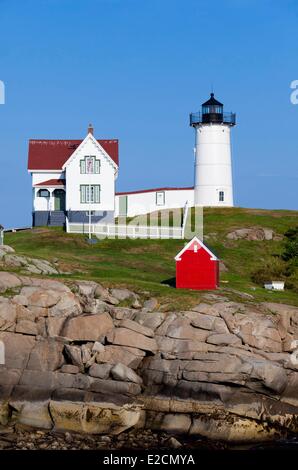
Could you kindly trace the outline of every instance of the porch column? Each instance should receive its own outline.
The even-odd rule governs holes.
[[[33,190],[33,195],[32,208],[34,213],[35,211],[39,209],[36,206],[37,198],[37,194],[40,188],[36,187],[34,187]]]
[[[55,188],[50,189],[50,187],[48,190],[50,194],[49,201],[49,206],[48,208],[49,212],[54,211],[55,209],[55,198],[53,194],[55,189]]]

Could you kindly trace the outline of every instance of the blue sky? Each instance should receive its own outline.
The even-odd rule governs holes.
[[[0,223],[8,227],[31,224],[31,182],[26,170],[28,138],[84,138],[89,121],[93,123],[97,138],[118,138],[120,142],[120,174],[117,185],[119,191],[164,186],[187,186],[193,184],[193,157],[194,135],[188,124],[189,112],[198,110],[209,94],[212,83],[217,98],[225,104],[226,111],[236,111],[238,124],[233,130],[233,154],[235,201],[238,206],[249,207],[298,209],[298,132],[298,106],[290,103],[290,83],[298,77],[298,3],[293,0],[113,0],[0,0],[0,80],[4,81],[6,89],[6,104],[0,106]]]

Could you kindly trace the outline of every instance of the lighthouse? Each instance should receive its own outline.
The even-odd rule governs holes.
[[[237,116],[233,113],[225,113],[223,109],[223,104],[216,100],[213,93],[211,93],[210,99],[202,104],[201,112],[190,114],[190,124],[195,130],[195,173],[194,196],[194,202],[196,206],[217,206],[233,207],[233,190],[230,133],[231,135],[231,127],[235,125]]]

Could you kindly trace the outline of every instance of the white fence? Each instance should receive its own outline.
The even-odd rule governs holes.
[[[186,234],[191,229],[188,226],[191,220],[189,216],[189,205],[187,200],[183,209],[182,221],[181,221],[178,213],[178,220],[173,219],[172,223],[177,224],[174,226],[170,226],[169,212],[162,214],[165,216],[161,220],[161,226],[146,225],[136,222],[137,218],[126,224],[76,223],[70,222],[66,216],[66,232],[71,233],[88,234],[90,237],[95,236],[99,238],[118,238],[123,239],[127,238],[136,239],[184,239]],[[202,208],[200,208],[198,216],[201,221],[203,220],[202,213]],[[200,225],[200,229],[202,229],[202,225]],[[181,226],[177,225],[181,223]],[[189,238],[192,238],[192,234]]]
[[[106,224],[93,224],[73,223],[67,222],[67,232],[70,233],[90,234],[99,238],[110,238],[153,239],[184,239],[184,229],[181,227],[153,226],[130,225]]]

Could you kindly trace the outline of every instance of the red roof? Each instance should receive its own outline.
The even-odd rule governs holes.
[[[192,190],[195,188],[193,187],[164,187],[160,188],[157,188],[141,190],[132,191],[122,192],[117,192],[116,195],[126,195],[135,194],[152,192],[161,191],[165,191],[184,190]]]
[[[51,179],[49,180],[35,184],[34,186],[36,187],[41,186],[64,186],[65,184],[65,180],[63,179]]]
[[[209,255],[210,256],[210,260],[215,261],[219,260],[218,259],[214,253],[212,253],[210,249],[199,239],[195,236],[193,239],[188,242],[176,256],[175,259],[176,261],[180,261],[183,254],[187,251],[193,251],[196,244],[197,247],[195,251],[196,252],[200,249],[202,249],[206,251]]]
[[[30,139],[29,142],[28,165],[28,170],[61,170],[64,164],[76,149],[82,142],[82,140],[38,140]],[[98,142],[108,154],[115,163],[119,166],[118,145],[118,140],[98,140]]]

